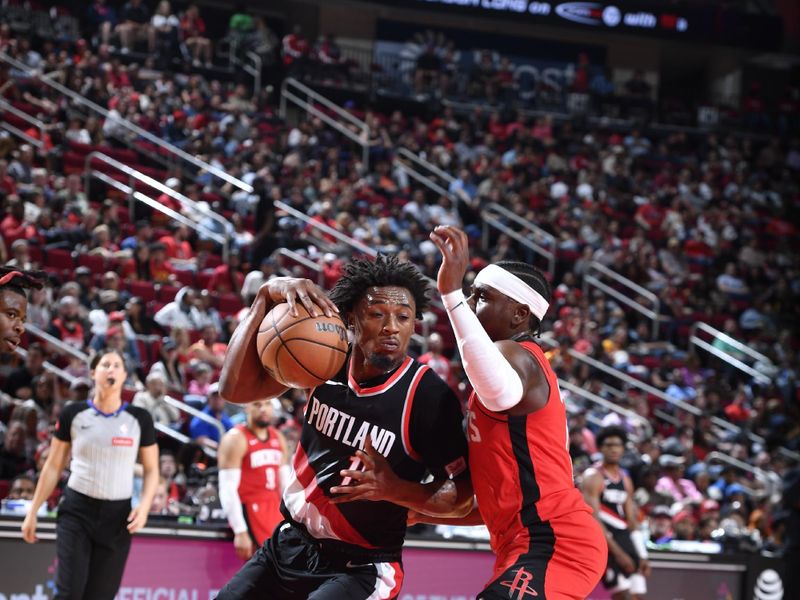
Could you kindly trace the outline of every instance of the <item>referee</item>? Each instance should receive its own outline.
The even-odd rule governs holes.
[[[42,470],[29,511],[22,525],[23,539],[30,544],[36,541],[37,511],[52,492],[72,451],[71,472],[58,512],[56,548],[57,552],[56,600],[113,600],[121,581],[131,542],[131,534],[144,527],[159,479],[158,452],[152,418],[147,411],[122,401],[121,390],[127,374],[122,357],[117,351],[106,349],[93,356],[90,366],[95,389],[92,401],[68,403],[59,417],[47,460]],[[140,504],[131,511],[134,466],[138,455],[144,467],[144,485]]]

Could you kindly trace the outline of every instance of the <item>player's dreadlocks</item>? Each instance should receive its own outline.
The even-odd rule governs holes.
[[[0,266],[0,291],[9,290],[21,295],[26,296],[26,290],[31,289],[38,289],[42,288],[47,276],[46,272],[40,271],[25,271],[5,266]]]
[[[334,287],[330,293],[330,298],[338,307],[343,317],[353,310],[356,304],[370,287],[398,286],[410,291],[415,301],[416,307],[416,317],[421,318],[423,312],[428,308],[430,301],[430,288],[428,282],[416,267],[410,263],[401,261],[394,255],[387,255],[379,254],[374,261],[363,259],[356,259],[350,262],[345,268],[344,274]]]
[[[511,273],[523,281],[542,296],[549,304],[551,301],[552,292],[550,284],[544,274],[538,269],[526,263],[518,261],[499,261],[496,265]],[[529,329],[533,332],[538,332],[541,325],[540,319],[531,313],[529,323]]]

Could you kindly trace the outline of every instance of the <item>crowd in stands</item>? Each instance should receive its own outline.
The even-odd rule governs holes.
[[[708,135],[615,129],[480,109],[461,114],[450,107],[432,121],[400,113],[358,112],[369,126],[369,165],[356,147],[314,117],[288,123],[278,117],[268,91],[252,94],[241,84],[124,63],[109,51],[106,37],[127,24],[149,22],[103,11],[104,3],[95,1],[97,44],[44,42],[34,48],[26,37],[0,36],[0,49],[110,111],[101,117],[20,70],[0,64],[0,93],[4,101],[44,121],[41,129],[16,120],[28,141],[0,133],[0,258],[5,263],[48,270],[50,285],[30,295],[29,322],[59,341],[53,344],[28,333],[27,357],[2,365],[0,477],[11,497],[21,495],[43,461],[55,418],[66,402],[86,400],[91,388],[84,356],[106,345],[120,349],[129,371],[128,400],[150,410],[156,422],[192,438],[190,445],[161,437],[163,492],[156,511],[198,513],[213,497],[213,452],[220,438],[218,429],[164,401],[169,395],[230,426],[237,418],[219,397],[216,382],[231,332],[261,283],[274,274],[310,276],[330,289],[354,249],[314,227],[323,224],[378,251],[399,254],[435,279],[439,254],[426,236],[438,224],[462,224],[471,237],[474,257],[469,278],[485,264],[504,259],[539,260],[526,246],[491,229],[485,239],[481,209],[496,202],[552,235],[554,299],[541,336],[559,377],[642,417],[625,416],[564,391],[570,414],[571,451],[577,476],[596,458],[594,435],[600,425],[621,424],[632,436],[625,462],[637,487],[636,497],[654,543],[743,537],[756,547],[779,548],[784,520],[774,479],[761,477],[762,470],[780,478],[793,463],[778,447],[800,451],[797,304],[800,288],[796,218],[800,189],[800,141],[787,137],[761,138],[732,132]],[[189,205],[150,183],[140,188],[200,229],[173,220],[97,180],[83,178],[87,156],[97,149],[147,174],[192,201]],[[661,301],[657,332],[646,317],[583,282],[594,261],[657,294]],[[753,377],[688,345],[692,324],[705,321],[768,358],[750,365],[764,377]],[[467,391],[446,318],[436,310],[424,320],[431,335],[423,358],[466,400]],[[252,186],[247,192],[208,172],[191,173],[153,160],[154,146],[121,124],[123,118]],[[397,147],[406,147],[451,175],[447,195],[430,194],[394,162]],[[289,440],[295,439],[304,413],[301,393],[281,397],[279,417]],[[662,392],[650,393],[590,366],[579,357],[589,356]],[[712,347],[736,359],[750,361],[728,337],[716,336]],[[719,452],[753,466],[754,471],[738,469],[714,457]],[[274,206],[277,200],[309,216],[307,223]],[[318,271],[286,256],[288,249],[317,264]],[[231,237],[227,256],[209,232]],[[303,45],[284,38],[284,60]],[[157,11],[171,28],[170,6],[163,1]],[[134,41],[142,31],[131,26],[123,40]],[[65,379],[45,367],[45,361],[63,370]],[[742,431],[721,427],[714,418],[737,425]],[[230,24],[251,31],[243,17]],[[125,10],[143,6],[141,0],[130,0]],[[194,60],[205,61],[201,43]]]

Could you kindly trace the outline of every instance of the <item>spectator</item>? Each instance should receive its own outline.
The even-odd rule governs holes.
[[[166,330],[170,330],[176,327],[192,330],[199,330],[201,316],[195,304],[196,294],[194,290],[188,286],[183,286],[176,295],[175,299],[163,307],[155,314],[154,319],[157,324]]]
[[[211,41],[206,34],[206,25],[199,13],[199,10],[196,4],[190,4],[180,21],[180,31],[183,42],[189,50],[191,54],[193,66],[198,67],[204,64],[206,68],[212,68],[212,45]]]
[[[444,346],[442,336],[438,333],[433,332],[428,338],[428,351],[420,356],[419,355],[418,361],[429,366],[442,380],[451,385],[451,372],[450,361],[442,354],[443,346]]]
[[[15,477],[12,482],[7,498],[11,500],[32,500],[35,488],[35,480],[31,475],[23,474]]]
[[[117,15],[114,8],[108,6],[106,0],[94,0],[87,11],[87,18],[88,22],[92,27],[94,32],[100,35],[100,42],[104,45],[110,44],[110,37],[117,23]]]
[[[674,504],[685,507],[702,502],[702,497],[696,488],[693,482],[682,477],[684,470],[685,459],[680,456],[676,456],[668,454],[662,454],[659,460],[660,466],[664,469],[665,473],[658,481],[656,485],[656,491],[669,497]]]
[[[115,31],[119,35],[123,53],[130,53],[134,48],[134,44],[140,41],[150,40],[150,15],[148,10],[141,0],[128,0],[123,7],[120,13],[119,23],[116,27]],[[150,51],[155,50],[151,43]]]
[[[136,393],[133,399],[133,406],[140,406],[148,411],[153,418],[154,423],[173,427],[177,427],[181,418],[181,414],[179,409],[165,402],[164,399],[166,395],[166,382],[164,376],[158,371],[153,371],[146,377],[145,384],[145,389]]]
[[[2,450],[0,450],[0,479],[13,479],[19,475],[32,470],[35,466],[33,461],[26,451],[26,436],[25,427],[23,423],[19,421],[11,421],[8,426],[4,441]]]
[[[164,380],[170,393],[181,396],[185,393],[185,381],[183,368],[178,358],[177,351],[177,346],[175,340],[170,337],[163,338],[159,352],[159,360],[154,363],[151,368],[149,374],[159,374]]]
[[[198,443],[210,448],[216,449],[221,438],[221,434],[218,427],[198,417],[194,417],[190,423],[189,430],[191,438]],[[219,394],[219,387],[218,383],[214,383],[208,389],[208,397],[207,404],[202,412],[220,422],[225,431],[229,430],[233,425],[229,417],[225,414],[224,410],[225,402]]]
[[[58,316],[52,320],[48,333],[72,348],[79,351],[83,351],[86,340],[86,334],[79,315],[79,302],[74,296],[68,295],[61,298],[58,303]]]
[[[190,359],[195,359],[210,365],[216,370],[221,369],[227,348],[227,344],[218,341],[219,335],[219,329],[214,325],[207,325],[202,328],[199,340],[190,346],[189,351]]]
[[[45,354],[43,346],[36,342],[29,344],[27,350],[27,354],[24,364],[11,372],[6,380],[4,388],[7,393],[16,398],[27,400],[33,396],[33,381],[35,377],[41,375],[44,371]]]

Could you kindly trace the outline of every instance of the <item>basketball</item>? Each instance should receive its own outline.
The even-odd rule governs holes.
[[[264,318],[259,328],[256,340],[256,346],[263,366],[275,380],[289,387],[304,389],[315,387],[325,382],[335,375],[343,367],[348,347],[347,329],[338,315],[328,317],[323,314],[315,317],[309,314],[302,304],[297,304],[298,317],[291,316],[288,303],[281,303],[274,307]]]

